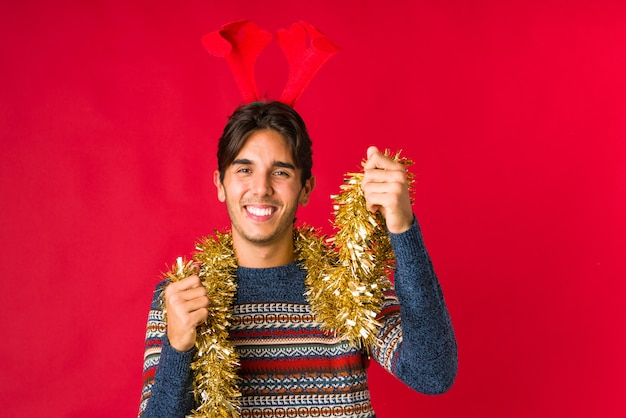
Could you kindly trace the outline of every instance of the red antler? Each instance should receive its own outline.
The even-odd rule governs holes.
[[[220,30],[205,35],[201,41],[208,52],[219,57],[225,57],[245,102],[249,103],[259,100],[254,73],[254,67],[257,59],[262,50],[268,45],[272,38],[269,32],[259,29],[257,25],[247,20],[243,20],[225,25]]]
[[[287,58],[289,66],[289,78],[280,99],[281,102],[291,105],[293,107],[302,92],[316,73],[329,58],[341,50],[340,48],[331,41],[314,27],[304,22],[301,22],[292,24],[289,30],[282,29],[277,32],[277,39]],[[307,33],[310,38],[310,46],[307,46]]]

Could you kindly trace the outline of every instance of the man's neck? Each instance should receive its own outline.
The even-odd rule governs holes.
[[[279,242],[268,244],[258,244],[243,240],[237,239],[239,237],[233,236],[233,245],[238,265],[242,267],[257,268],[265,268],[281,266],[291,263],[294,259],[293,240]]]

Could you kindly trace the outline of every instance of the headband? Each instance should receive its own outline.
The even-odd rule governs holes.
[[[248,20],[243,20],[224,25],[221,29],[205,35],[202,39],[203,46],[212,55],[225,58],[234,77],[245,103],[263,101],[258,92],[255,78],[254,69],[257,58],[263,50],[272,40],[272,35],[268,31],[261,29],[254,23]],[[289,29],[279,29],[276,33],[276,39],[287,59],[289,70],[288,79],[281,95],[278,100],[293,107],[303,91],[317,72],[329,58],[340,51],[339,47],[330,40],[321,32],[311,25],[302,21],[291,25]]]

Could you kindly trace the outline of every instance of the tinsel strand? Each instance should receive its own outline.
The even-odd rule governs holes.
[[[196,353],[191,366],[193,373],[193,390],[197,408],[191,412],[191,417],[219,418],[238,418],[240,414],[238,379],[239,358],[229,337],[228,330],[232,320],[232,309],[237,287],[235,274],[237,265],[233,249],[231,235],[215,232],[215,238],[207,237],[197,244],[194,261],[183,263],[179,257],[178,264],[166,275],[173,281],[179,280],[192,274],[197,273],[206,289],[209,300],[207,320],[197,328]],[[192,267],[199,264],[202,267],[198,270]]]
[[[331,247],[315,248],[325,255],[321,260],[315,258],[315,253],[306,254],[301,257],[307,270],[307,297],[317,321],[327,330],[367,352],[377,343],[376,335],[380,325],[376,318],[382,306],[385,291],[391,286],[388,278],[395,262],[390,240],[385,230],[385,220],[379,212],[373,214],[367,209],[365,197],[361,185],[364,173],[346,173],[340,194],[332,196],[334,203],[334,217],[333,226],[337,232],[335,236],[327,240]],[[412,161],[400,157],[400,151],[392,156],[387,149],[385,155],[403,164],[405,168],[411,165]],[[412,196],[413,176],[407,170],[408,193]],[[330,260],[329,251],[335,256],[337,260]]]

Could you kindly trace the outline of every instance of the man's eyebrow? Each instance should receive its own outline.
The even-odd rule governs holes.
[[[233,165],[251,165],[253,164],[251,160],[247,159],[236,159],[230,164]]]
[[[296,168],[293,164],[286,162],[279,161],[275,161],[273,164],[273,166],[283,168],[292,169],[290,170],[295,170]]]
[[[274,161],[272,165],[275,167],[281,168],[285,168],[293,170],[297,169],[296,168],[294,164],[288,162],[278,161]],[[246,158],[243,158],[239,159],[234,159],[231,165],[252,165],[254,164],[252,160]]]

